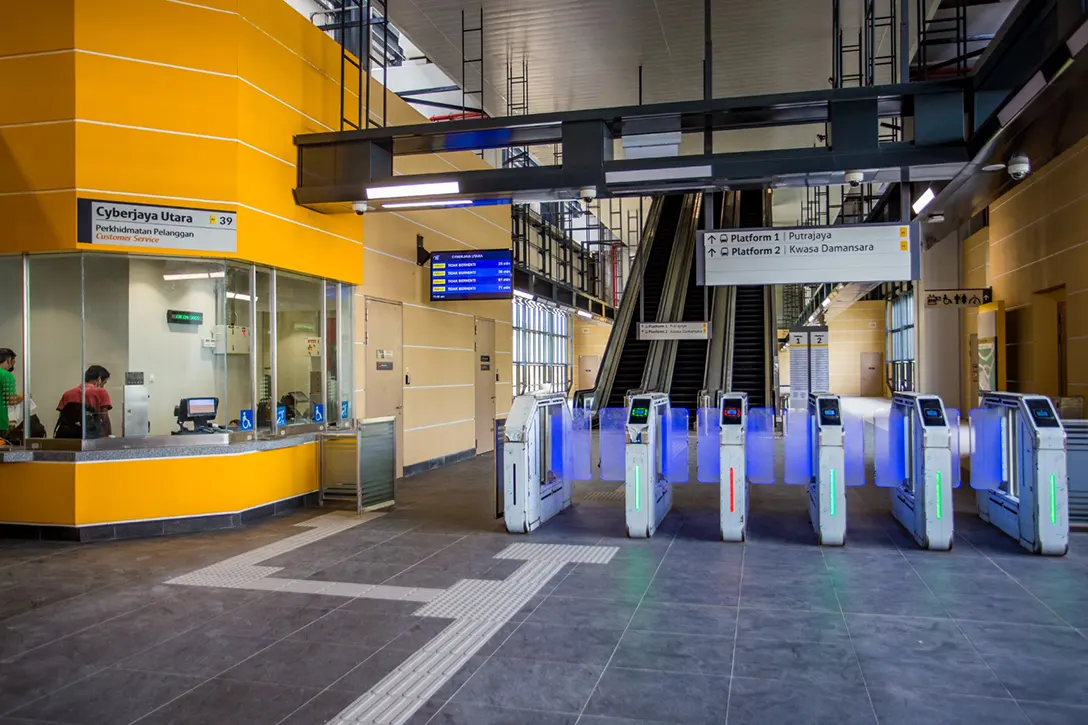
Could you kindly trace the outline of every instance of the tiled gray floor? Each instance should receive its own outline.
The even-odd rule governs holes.
[[[528,537],[510,537],[491,515],[491,458],[485,456],[412,479],[400,487],[398,509],[386,516],[262,564],[286,567],[274,576],[443,588],[463,579],[503,580],[522,564],[493,557],[512,542],[614,545],[619,551],[608,565],[565,566],[408,719],[407,724],[526,722],[628,725],[715,722],[771,724],[804,723],[1060,725],[1088,723],[1088,637],[1088,560],[1088,537],[1074,532],[1070,556],[1059,559],[1034,558],[974,518],[970,501],[959,501],[956,549],[946,553],[922,551],[889,517],[886,491],[850,489],[848,545],[838,550],[815,547],[801,487],[753,487],[750,541],[742,545],[717,542],[715,486],[677,486],[674,510],[653,540],[626,539],[620,503],[604,501],[577,505]],[[419,602],[163,585],[169,578],[299,533],[294,524],[317,513],[304,511],[242,529],[175,538],[82,546],[0,543],[0,724],[129,722],[149,710],[140,724],[213,722],[323,725],[393,671],[446,627],[450,621],[415,616]]]
[[[872,725],[874,718],[869,699],[864,691],[851,690],[843,692],[815,684],[776,680],[751,679],[736,677],[733,681],[729,701],[728,722],[737,725],[821,725],[833,723],[837,725]]]
[[[492,707],[572,713],[579,713],[589,698],[602,668],[585,665],[558,664],[551,662],[491,657],[452,698],[454,702],[478,704]]]
[[[724,722],[729,694],[729,677],[682,673],[626,669],[610,666],[605,672],[585,710],[586,714],[693,724],[714,724]]]

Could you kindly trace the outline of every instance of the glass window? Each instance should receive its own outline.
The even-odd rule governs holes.
[[[276,334],[277,356],[275,390],[280,410],[276,415],[285,426],[313,423],[313,404],[322,402],[322,333],[321,305],[325,286],[321,280],[276,272]]]
[[[225,325],[225,266],[222,262],[156,257],[84,254],[84,368],[109,372],[104,387],[112,407],[109,434],[128,438],[170,434],[180,430],[209,430],[210,424],[225,426],[229,421],[226,357],[219,348]],[[216,416],[198,419],[178,417],[184,412],[184,399],[217,399]]]
[[[82,435],[82,395],[80,391],[84,376],[82,306],[83,255],[34,255],[29,258],[29,280],[30,374],[26,386],[46,435],[80,439]],[[59,409],[65,409],[66,425],[58,427]]]
[[[517,297],[513,303],[513,354],[515,394],[539,391],[566,392],[571,388],[573,371],[570,359],[570,312],[536,303]]]
[[[256,294],[254,301],[256,309],[256,328],[253,340],[257,374],[257,395],[258,399],[257,422],[258,430],[271,432],[273,407],[271,399],[272,393],[271,314],[272,292],[271,270],[258,267],[255,272]]]
[[[354,348],[354,287],[346,284],[340,284],[339,290],[338,329],[339,342],[337,347],[339,356],[338,369],[338,397],[334,398],[336,408],[335,415],[330,415],[330,420],[337,420],[341,426],[349,425],[352,419],[351,402],[354,396],[353,356]]]
[[[228,384],[225,415],[232,429],[253,430],[255,415],[253,395],[255,381],[252,352],[254,335],[253,320],[254,305],[250,265],[227,264],[225,286],[224,325],[217,329],[217,353],[223,356]]]
[[[341,398],[339,390],[339,359],[340,339],[338,326],[340,322],[337,306],[339,297],[337,284],[333,282],[326,282],[324,288],[325,319],[323,324],[322,333],[326,342],[325,359],[326,374],[323,419],[330,426],[336,426],[339,421],[338,402]]]
[[[12,442],[22,441],[25,437],[22,422],[24,408],[21,401],[23,393],[22,367],[25,357],[23,333],[23,259],[19,256],[2,256],[0,260],[0,349],[6,350],[0,358],[0,437]],[[9,349],[15,358],[8,357]]]

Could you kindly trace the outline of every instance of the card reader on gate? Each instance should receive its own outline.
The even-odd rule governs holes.
[[[742,408],[744,404],[741,398],[731,398],[727,397],[722,400],[721,415],[721,426],[738,426],[742,424],[743,419]]]
[[[640,425],[648,423],[650,411],[650,401],[643,398],[639,398],[632,401],[628,422],[630,424],[635,424]]]
[[[839,400],[834,398],[826,398],[821,401],[819,412],[821,425],[826,426],[841,426],[842,422],[839,405]]]

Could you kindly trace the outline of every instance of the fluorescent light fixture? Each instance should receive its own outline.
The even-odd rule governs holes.
[[[576,310],[577,315],[578,315],[585,318],[592,319],[592,314],[583,310],[578,309],[580,310]]]
[[[163,274],[163,281],[175,281],[192,280],[209,279],[209,273],[183,273],[181,274]]]
[[[1067,42],[1067,46],[1071,56],[1076,57],[1088,42],[1088,22],[1084,22],[1070,38]]]
[[[998,113],[998,119],[1002,127],[1007,126],[1034,98],[1040,92],[1047,86],[1047,80],[1040,70],[1028,80],[1024,85]]]
[[[829,307],[831,301],[830,298],[826,298],[821,302],[821,306],[826,309],[828,307]]]
[[[1003,170],[1006,168],[1006,164],[998,162],[996,163],[989,164],[982,166],[981,170],[985,172],[995,172]]]
[[[606,172],[606,184],[633,183],[637,182],[679,180],[698,178],[707,178],[712,176],[712,169],[710,165],[700,165],[696,166],[690,166],[655,169],[648,169]]]
[[[437,200],[410,202],[404,202],[386,203],[381,205],[383,209],[433,208],[462,206],[471,205],[474,201],[467,199],[456,199],[452,200]]]
[[[534,299],[534,295],[515,289],[513,291],[514,295],[523,298],[531,300]]]
[[[256,301],[260,298],[252,298],[246,294],[231,292],[229,291],[225,293],[226,298],[246,302]]]
[[[919,214],[932,202],[935,197],[935,194],[930,186],[913,204],[912,208],[915,213]]]
[[[945,215],[942,213],[934,213],[929,216],[927,221],[931,223],[941,223],[945,221]]]
[[[406,198],[459,193],[460,189],[458,181],[450,181],[446,182],[434,182],[366,188],[367,200]]]

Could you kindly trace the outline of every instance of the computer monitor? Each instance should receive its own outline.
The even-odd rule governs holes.
[[[192,422],[198,424],[204,424],[215,418],[217,414],[219,399],[214,397],[203,397],[182,399],[178,407],[178,422]]]

